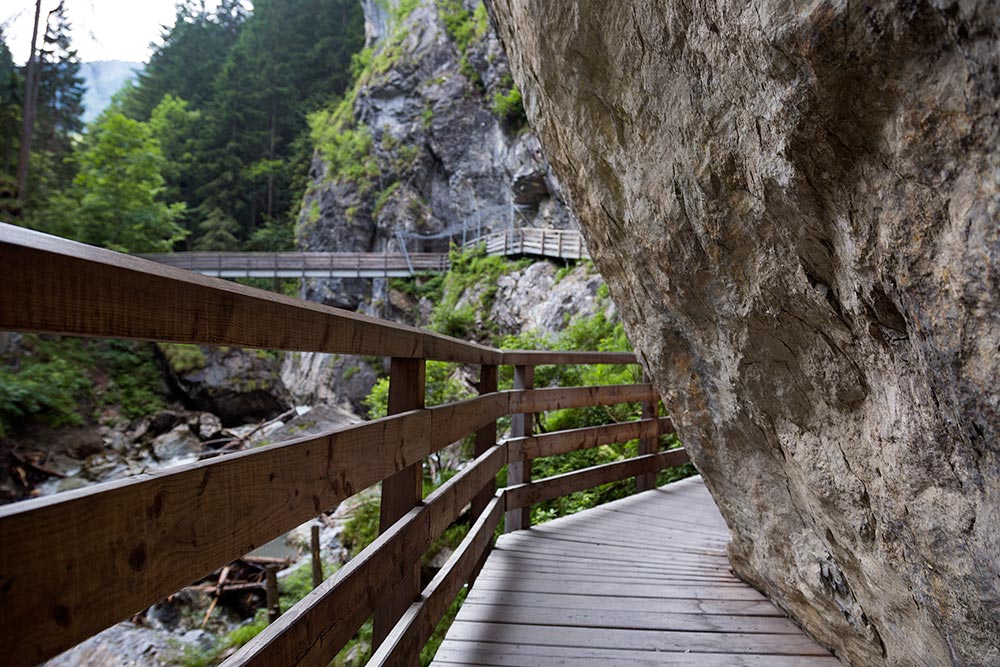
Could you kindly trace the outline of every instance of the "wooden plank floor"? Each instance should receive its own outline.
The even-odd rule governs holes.
[[[433,665],[546,667],[641,666],[835,667],[841,663],[807,637],[766,598],[731,574],[725,552],[729,531],[699,476],[501,537],[439,649]]]

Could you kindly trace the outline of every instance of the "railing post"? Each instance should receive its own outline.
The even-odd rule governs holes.
[[[657,429],[656,434],[652,436],[640,439],[638,453],[639,455],[654,454],[658,452],[659,448],[659,430]],[[656,473],[648,473],[636,477],[636,492],[641,492],[655,488],[656,484]],[[642,402],[642,419],[654,419],[658,417],[659,409],[659,399],[651,401]],[[649,375],[644,375],[644,382],[650,382]]]
[[[531,508],[530,506],[505,512],[505,532],[512,532],[530,527],[530,516]],[[508,462],[508,486],[531,482],[531,460],[526,460]],[[529,413],[511,415],[511,438],[523,437],[531,435],[533,424],[533,415]],[[533,375],[534,367],[529,365],[519,365],[514,367],[514,390],[533,388]]]
[[[477,431],[473,456],[478,457],[496,445],[497,441],[497,432],[496,421],[493,422]],[[495,479],[489,482],[474,498],[471,504],[471,511],[470,524],[474,524],[476,520],[483,512],[495,494]],[[479,395],[496,392],[498,388],[498,369],[496,365],[489,365],[483,364],[480,369]],[[475,580],[483,566],[490,550],[489,545],[469,578],[470,585]]]
[[[418,462],[390,476],[382,482],[380,512],[380,533],[384,533],[399,519],[422,501],[422,462]],[[387,414],[396,414],[424,407],[425,375],[425,363],[423,359],[401,358],[392,358],[390,366],[390,378]],[[375,612],[373,626],[373,648],[378,647],[405,611],[420,596],[420,564],[418,560],[390,594],[384,598]]]

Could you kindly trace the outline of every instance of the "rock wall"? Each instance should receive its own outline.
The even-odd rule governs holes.
[[[320,149],[316,152],[298,226],[298,246],[311,251],[369,252],[398,251],[402,232],[409,251],[447,252],[450,241],[470,238],[481,232],[517,226],[576,227],[540,149],[536,136],[521,125],[516,112],[509,118],[499,114],[495,99],[509,93],[513,84],[501,45],[484,17],[478,22],[474,11],[480,1],[442,7],[434,0],[421,0],[405,15],[395,0],[364,1],[369,64],[362,69],[344,127],[370,135],[368,154],[351,156],[354,162],[364,161],[369,172],[361,176],[338,169]],[[389,317],[386,281],[346,279],[308,281],[305,298],[342,307]],[[447,17],[469,36],[467,44],[459,44],[445,22]]]
[[[589,247],[683,437],[731,529],[730,555],[735,571],[767,594],[849,665],[1000,665],[1000,304],[1000,5],[994,2],[837,2],[604,0],[489,0],[534,128],[584,227]]]

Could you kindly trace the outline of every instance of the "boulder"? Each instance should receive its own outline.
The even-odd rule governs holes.
[[[759,588],[850,665],[1000,665],[1000,405],[1000,163],[1000,4],[983,0],[864,3],[838,2],[604,0],[491,0],[488,4],[505,46],[530,119],[586,233],[587,241],[643,361],[731,529],[730,560],[738,574]]]
[[[552,262],[541,261],[500,277],[496,285],[496,293],[488,320],[496,325],[499,334],[518,334],[531,332],[554,336],[564,330],[569,321],[593,316],[600,312],[612,317],[616,310],[608,298],[601,299],[599,295],[603,280],[590,264],[581,264],[561,274]]]
[[[201,442],[198,436],[188,424],[181,423],[165,433],[152,440],[151,449],[156,460],[162,463],[181,457],[185,457],[198,452],[202,449]]]
[[[281,378],[281,355],[273,356],[265,351],[223,347],[201,347],[181,355],[171,353],[171,348],[163,346],[171,385],[181,397],[186,407],[215,414],[226,426],[272,418],[288,409],[290,405],[290,396]],[[206,423],[197,425],[196,432],[209,431],[217,428],[210,418]]]

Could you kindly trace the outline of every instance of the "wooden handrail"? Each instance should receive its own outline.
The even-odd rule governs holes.
[[[477,571],[501,514],[513,510],[529,518],[530,505],[585,486],[652,472],[687,457],[681,450],[647,455],[533,483],[529,459],[641,436],[652,444],[669,422],[665,418],[532,436],[530,414],[546,410],[660,400],[651,384],[531,389],[530,379],[513,391],[496,391],[496,366],[513,364],[525,380],[537,364],[636,364],[633,353],[501,350],[233,284],[0,223],[0,330],[9,330],[392,357],[395,370],[390,383],[391,417],[163,471],[0,507],[0,634],[7,662],[15,667],[34,665],[142,609],[376,483],[402,479],[395,514],[383,524],[383,534],[360,555],[227,661],[227,665],[327,664],[368,616],[381,614],[386,640],[376,653],[375,664],[410,664],[458,589]],[[482,366],[480,397],[423,409],[420,370],[428,358]],[[415,604],[416,588],[400,597],[401,585],[428,547],[472,502],[476,521],[468,538]],[[418,488],[420,463],[426,456],[472,433],[477,433],[477,458],[469,467],[421,502]],[[521,422],[521,438],[496,445],[495,421],[506,414]],[[524,474],[491,498],[494,477],[504,464],[523,464]]]

